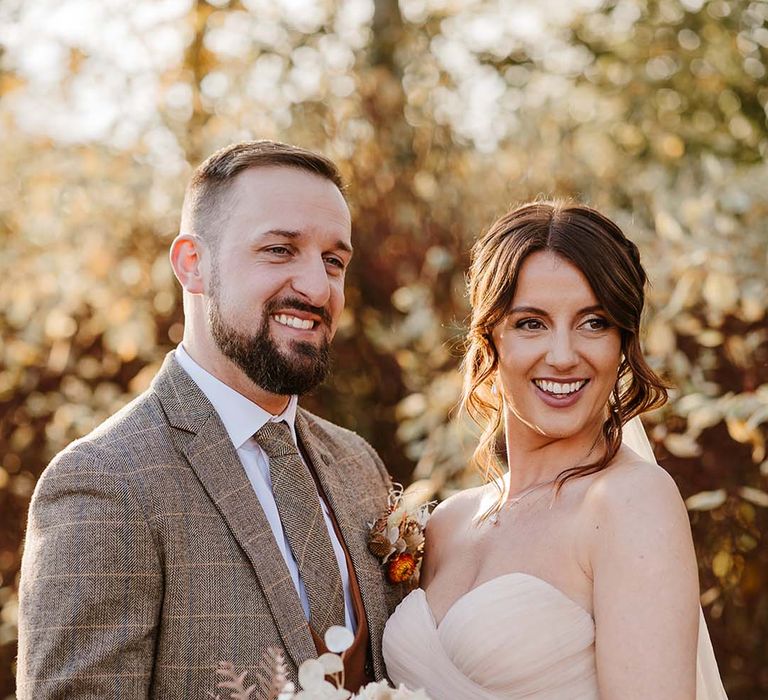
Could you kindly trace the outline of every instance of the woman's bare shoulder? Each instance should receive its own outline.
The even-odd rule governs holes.
[[[598,667],[602,669],[601,693],[620,698],[628,683],[633,683],[634,697],[656,697],[663,688],[664,697],[693,697],[686,691],[671,689],[688,687],[695,676],[695,663],[699,594],[696,560],[687,512],[674,480],[666,471],[654,463],[645,461],[629,450],[622,449],[610,466],[597,474],[588,491],[589,521],[590,530],[586,533],[586,566],[592,581]]]
[[[470,525],[475,515],[482,504],[483,494],[487,491],[487,487],[477,487],[460,491],[443,500],[433,511],[426,527],[425,556],[421,576],[421,587],[427,587],[443,563],[456,556],[456,552],[466,545],[466,535],[471,530]]]
[[[427,527],[428,532],[434,533],[454,530],[457,526],[473,519],[481,506],[490,486],[486,485],[462,490],[455,493],[444,500],[435,508],[430,517]]]
[[[644,460],[629,449],[622,448],[609,466],[594,476],[586,495],[591,505],[599,507],[609,507],[623,504],[644,503],[652,507],[668,507],[672,505],[682,505],[682,500],[676,484],[670,474],[658,464]]]
[[[594,530],[603,529],[603,534],[610,532],[636,540],[658,536],[660,529],[669,534],[676,532],[685,540],[690,539],[690,527],[685,505],[675,482],[669,473],[657,464],[644,460],[628,449],[622,449],[609,467],[595,475],[585,495],[584,504],[588,518]]]

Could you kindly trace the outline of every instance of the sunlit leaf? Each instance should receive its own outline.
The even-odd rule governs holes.
[[[685,501],[687,509],[693,511],[700,511],[711,510],[719,507],[726,501],[727,495],[725,489],[716,489],[718,490],[700,492],[689,497]]]
[[[760,489],[752,487],[744,486],[739,489],[739,495],[746,500],[755,505],[768,508],[768,493]]]
[[[714,556],[712,563],[712,572],[719,578],[724,578],[730,571],[733,565],[733,559],[730,553],[726,551],[720,551]]]
[[[178,227],[184,185],[193,166],[221,145],[243,138],[275,138],[323,150],[340,164],[353,217],[355,257],[347,272],[346,305],[334,343],[335,367],[327,383],[301,403],[368,438],[397,479],[407,484],[413,473],[440,499],[481,481],[469,462],[478,434],[464,415],[453,421],[462,383],[458,368],[469,311],[464,278],[470,245],[509,206],[541,195],[574,196],[608,214],[638,244],[648,277],[644,346],[650,365],[674,385],[667,406],[644,417],[667,467],[685,494],[711,488],[714,499],[695,494],[688,502],[721,503],[691,514],[700,562],[731,551],[708,611],[727,685],[760,697],[762,667],[744,651],[742,640],[763,634],[756,611],[765,606],[766,509],[743,496],[739,487],[763,489],[768,390],[766,322],[768,247],[765,93],[766,13],[760,2],[567,3],[529,18],[525,1],[502,21],[498,3],[396,2],[321,3],[227,2],[187,3],[172,20],[153,19],[152,2],[127,3],[125,16],[109,24],[121,40],[105,41],[99,22],[102,3],[78,3],[78,22],[63,34],[52,22],[72,8],[63,0],[60,13],[41,11],[39,2],[20,3],[8,16],[0,84],[0,119],[4,132],[0,186],[0,288],[3,341],[0,351],[0,397],[5,404],[2,506],[7,544],[0,548],[1,593],[13,598],[29,488],[53,454],[146,388],[163,355],[183,338],[180,292],[166,255]],[[0,643],[15,639],[13,624],[2,624]],[[702,565],[702,584],[713,590],[713,571]]]
[[[664,439],[664,445],[671,453],[678,457],[698,457],[701,453],[701,447],[691,435],[687,433],[680,434],[678,433],[669,433]]]
[[[716,271],[711,271],[704,282],[703,293],[704,298],[710,306],[724,312],[730,312],[734,310],[739,301],[739,291],[738,286],[732,276]]]
[[[676,345],[675,335],[668,321],[659,319],[649,324],[645,341],[645,346],[648,352],[654,355],[663,356],[671,354]]]

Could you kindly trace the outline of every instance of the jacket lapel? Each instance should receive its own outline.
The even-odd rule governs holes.
[[[367,550],[368,526],[367,517],[372,520],[383,513],[376,513],[370,516],[360,512],[359,505],[351,499],[342,474],[336,465],[333,457],[322,442],[312,433],[311,418],[300,408],[296,417],[296,429],[299,440],[307,456],[312,462],[326,496],[335,515],[354,566],[354,573],[358,582],[368,624],[376,676],[382,677],[386,674],[381,662],[381,643],[387,616],[387,605],[379,560]]]
[[[187,434],[179,437],[178,444],[208,494],[253,566],[254,571],[288,653],[297,666],[317,654],[298,595],[262,508],[233,445],[216,411],[199,388],[173,357],[173,353],[169,353],[153,385],[171,425]]]

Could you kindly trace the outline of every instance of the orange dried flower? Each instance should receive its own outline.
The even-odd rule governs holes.
[[[402,486],[397,484],[391,488],[388,498],[388,506],[385,513],[369,525],[368,548],[381,562],[385,570],[385,577],[391,584],[405,584],[410,588],[417,586],[424,547],[424,529],[429,518],[429,508],[435,504],[431,502],[418,505],[406,503]]]
[[[407,552],[403,552],[392,557],[387,566],[387,576],[390,582],[398,584],[403,583],[411,579],[416,570],[416,560],[414,556]]]

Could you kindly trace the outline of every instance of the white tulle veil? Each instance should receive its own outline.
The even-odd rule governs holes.
[[[703,614],[700,609],[700,617],[697,659],[697,679],[696,700],[728,700],[720,678],[716,661]],[[636,417],[623,426],[623,442],[645,460],[656,463],[654,454],[640,418]]]

